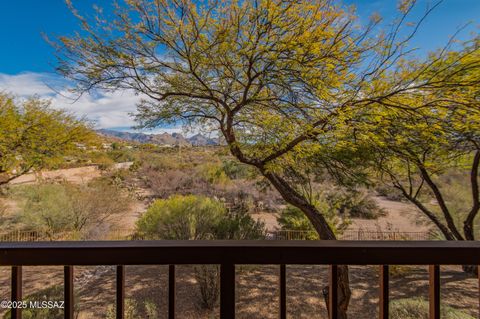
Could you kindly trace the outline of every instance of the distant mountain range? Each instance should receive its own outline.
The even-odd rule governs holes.
[[[219,145],[219,140],[217,139],[207,137],[201,134],[197,134],[193,136],[189,137],[185,137],[181,134],[177,133],[148,134],[140,133],[123,132],[119,131],[104,129],[100,129],[96,132],[102,135],[140,143],[148,143],[160,145],[185,146],[202,146]]]

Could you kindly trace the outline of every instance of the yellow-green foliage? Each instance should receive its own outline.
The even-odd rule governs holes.
[[[308,231],[306,239],[315,240],[319,239],[319,237],[310,221],[300,209],[289,205],[288,207],[281,212],[277,220],[283,230]],[[331,206],[325,201],[316,201],[316,207],[326,219],[331,228],[336,235],[340,235],[348,226],[350,222],[348,218],[338,216],[337,208]]]
[[[214,228],[225,214],[226,210],[222,203],[206,197],[190,195],[187,196],[176,195],[164,200],[156,200],[148,209],[137,222],[137,231],[148,238],[157,239],[182,239],[186,240],[209,239],[214,238]]]
[[[64,111],[51,109],[48,101],[33,98],[23,102],[19,102],[4,94],[0,94],[0,184],[2,175],[9,177],[23,174],[31,169],[39,169],[50,166],[54,166],[65,161],[65,156],[73,156],[81,153],[78,143],[86,145],[96,142],[96,136],[84,121],[78,120],[73,116]]]
[[[112,167],[115,163],[115,162],[109,155],[104,152],[93,152],[89,154],[89,158],[93,164],[96,164],[101,170],[105,170]]]
[[[224,185],[230,182],[230,178],[229,178],[221,165],[216,163],[206,163],[208,164],[204,164],[199,167],[199,172],[200,176],[204,178],[206,181],[212,184],[219,184]]]
[[[237,240],[256,239],[261,239],[265,237],[265,227],[262,222],[253,220],[252,218],[243,207],[233,207],[228,212],[223,203],[216,200],[202,196],[189,195],[185,196],[179,195],[174,195],[167,199],[156,200],[148,209],[137,222],[137,230],[139,234],[152,239],[191,240],[204,239],[233,239]]]

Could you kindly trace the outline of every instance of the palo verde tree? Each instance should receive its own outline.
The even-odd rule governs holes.
[[[64,157],[79,151],[76,143],[87,143],[93,139],[94,135],[86,123],[61,110],[52,110],[48,101],[33,98],[22,102],[16,100],[5,94],[0,94],[0,186],[7,184],[11,180],[32,170],[37,170],[56,163],[64,161]]]
[[[357,127],[356,143],[365,145],[372,157],[370,162],[382,181],[396,188],[430,220],[447,240],[475,240],[475,221],[480,209],[479,169],[480,163],[480,38],[475,38],[466,42],[460,51],[444,51],[432,53],[426,63],[410,62],[401,67],[412,75],[428,63],[429,71],[414,77],[417,82],[428,81],[430,87],[392,97],[389,101],[381,101],[360,116],[364,119]],[[449,198],[448,190],[441,178],[453,172],[462,176],[462,187],[467,188],[468,198]],[[397,108],[391,108],[389,103],[405,106],[410,112],[402,112]],[[444,68],[451,68],[447,75],[442,73]],[[468,207],[460,205],[459,201],[467,203]],[[437,205],[430,205],[432,198]]]
[[[362,24],[351,9],[334,0],[225,0],[126,0],[105,18],[101,13],[94,19],[83,16],[72,7],[72,11],[82,22],[83,32],[71,37],[61,37],[53,43],[58,48],[59,72],[76,82],[78,92],[85,92],[93,89],[116,90],[133,90],[144,98],[138,106],[137,119],[142,127],[153,127],[167,123],[183,123],[187,125],[207,126],[217,130],[224,137],[230,151],[240,162],[253,166],[273,185],[287,202],[301,210],[308,218],[322,240],[335,240],[336,236],[327,221],[303,191],[308,174],[304,174],[301,163],[316,154],[321,154],[337,125],[350,120],[352,111],[401,92],[412,91],[427,83],[413,84],[400,76],[395,77],[396,82],[379,90],[370,83],[375,79],[380,78],[407,52],[405,44],[417,29],[417,24],[401,39],[399,33],[415,1],[400,1],[398,19],[392,22],[388,31],[380,30],[381,18],[374,15],[368,24]],[[347,267],[339,267],[339,312],[341,318],[345,318],[350,295]]]

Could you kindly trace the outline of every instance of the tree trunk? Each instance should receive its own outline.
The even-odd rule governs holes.
[[[294,189],[284,180],[279,176],[273,173],[266,171],[262,171],[262,173],[272,184],[279,192],[285,201],[301,210],[305,214],[312,224],[319,235],[321,240],[336,240],[336,236],[327,222],[323,215],[319,213],[315,206],[309,203],[308,200]],[[338,319],[348,319],[347,311],[351,295],[351,291],[349,285],[348,267],[345,265],[338,265]],[[328,310],[328,287],[323,290],[325,295],[327,307]]]

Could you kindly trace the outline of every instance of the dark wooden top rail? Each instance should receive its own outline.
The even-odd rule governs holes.
[[[480,242],[412,241],[247,241],[119,241],[84,242],[22,242],[0,243],[0,265],[114,265],[181,264],[310,264],[339,265],[343,264],[358,265],[383,265],[394,264],[417,265],[480,264]]]

